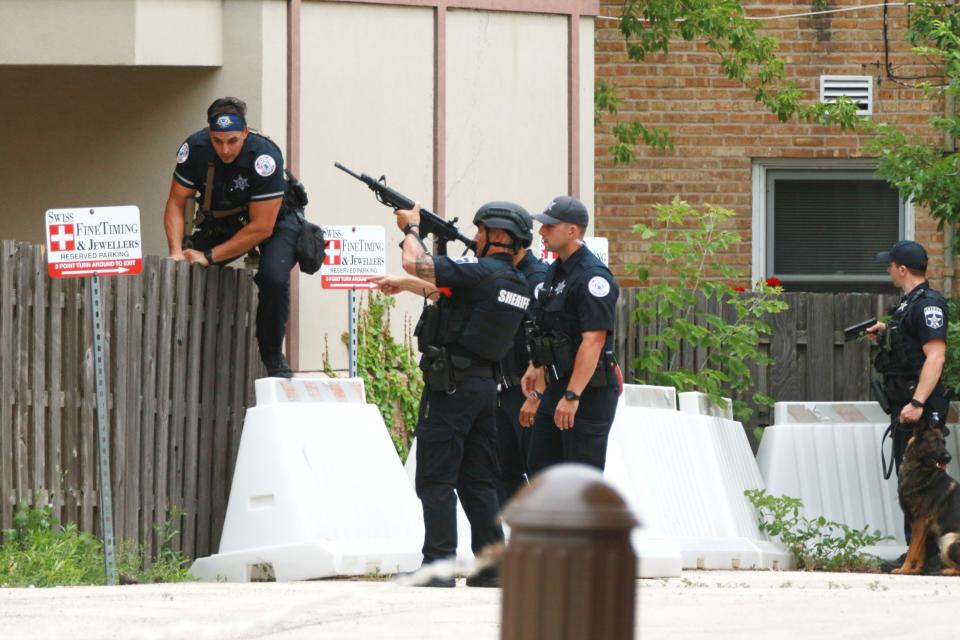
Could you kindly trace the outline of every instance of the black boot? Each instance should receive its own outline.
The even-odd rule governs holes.
[[[293,377],[293,373],[281,349],[260,347],[260,352],[262,361],[267,371],[267,377],[287,378],[288,379]]]

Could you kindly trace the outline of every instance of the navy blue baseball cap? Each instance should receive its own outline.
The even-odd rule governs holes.
[[[928,256],[923,246],[916,242],[907,240],[898,241],[889,251],[880,252],[876,254],[877,262],[885,264],[893,262],[899,265],[914,269],[925,270],[928,264]]]
[[[570,196],[560,196],[553,199],[546,209],[541,213],[532,214],[532,217],[544,224],[553,224],[566,223],[578,225],[586,227],[589,222],[589,216],[585,205],[577,199]]]

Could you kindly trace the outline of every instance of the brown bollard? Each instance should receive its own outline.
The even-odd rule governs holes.
[[[564,464],[551,468],[537,476],[506,508],[502,517],[510,527],[511,535],[501,567],[502,599],[501,640],[628,640],[634,637],[637,559],[630,540],[631,531],[638,523],[622,498],[595,468],[578,464]]]

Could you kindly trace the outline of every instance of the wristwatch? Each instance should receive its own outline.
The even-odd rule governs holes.
[[[922,408],[924,407],[924,403],[920,401],[915,398],[912,398],[909,403],[912,406],[916,408]]]
[[[564,393],[564,398],[570,401],[576,401],[580,399],[580,395],[575,392],[571,390],[567,389]]]
[[[212,249],[207,249],[202,252],[204,256],[209,265],[211,266],[215,264],[213,257]]]

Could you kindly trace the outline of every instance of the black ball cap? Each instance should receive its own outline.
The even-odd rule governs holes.
[[[876,259],[878,263],[887,264],[891,262],[910,268],[925,270],[928,264],[928,256],[923,246],[916,242],[907,240],[898,241],[889,251],[880,252],[876,254]]]
[[[549,206],[542,213],[532,214],[533,218],[544,224],[553,224],[566,223],[587,226],[589,222],[589,216],[586,208],[583,203],[577,199],[570,196],[560,196],[553,199]]]

